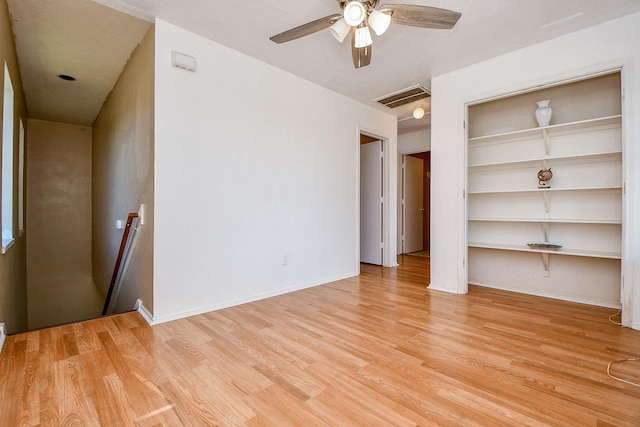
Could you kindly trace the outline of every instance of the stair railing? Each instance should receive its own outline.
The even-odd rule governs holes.
[[[140,216],[138,213],[129,213],[127,219],[122,238],[110,284],[102,313],[103,316],[107,314],[116,285],[118,277],[120,274],[120,269],[124,255],[128,245],[130,232],[131,232],[133,221]]]

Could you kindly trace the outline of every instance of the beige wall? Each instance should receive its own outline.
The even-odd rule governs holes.
[[[29,144],[26,155],[31,166],[27,174],[27,223],[29,230],[27,245],[28,326],[30,330],[99,316],[103,299],[91,279],[91,127],[28,119]]]
[[[128,212],[137,212],[143,203],[145,207],[145,223],[139,230],[137,248],[115,311],[131,310],[137,298],[141,299],[144,306],[151,311],[153,302],[152,276],[153,254],[153,209],[154,85],[154,27],[152,27],[133,54],[93,125],[93,160],[92,164],[93,182],[93,275],[96,285],[106,294],[108,289],[123,230],[117,230],[114,223],[119,219],[126,220]]]
[[[8,333],[15,333],[25,331],[27,327],[27,297],[26,274],[26,252],[25,235],[18,236],[17,218],[18,208],[17,204],[18,168],[18,133],[17,130],[14,134],[14,181],[16,190],[14,200],[14,230],[15,242],[5,255],[0,255],[0,323],[4,323]],[[0,0],[0,67],[4,68],[4,62],[6,61],[10,73],[15,94],[14,108],[15,114],[14,129],[19,129],[19,117],[26,127],[26,111],[21,82],[6,2]],[[0,87],[4,87],[4,70],[0,74]],[[0,118],[3,107],[0,101]],[[0,120],[0,129],[2,124]]]
[[[91,127],[58,123],[40,120],[28,119],[29,144],[27,154],[31,167],[28,172],[27,205],[28,209],[27,222],[29,227],[27,268],[29,282],[33,279],[61,274],[66,275],[68,271],[74,271],[78,274],[91,275]]]

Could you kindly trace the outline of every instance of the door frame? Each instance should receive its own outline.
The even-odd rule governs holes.
[[[384,151],[381,140],[372,138],[364,140],[365,136],[361,134],[360,151],[361,166],[360,171],[360,242],[360,262],[383,266],[384,250],[382,246],[384,241],[383,228],[385,222],[383,217],[384,199],[384,193],[383,176],[384,168],[382,164]]]
[[[360,203],[361,196],[360,191],[361,170],[360,147],[360,135],[362,134],[382,141],[383,157],[383,170],[382,174],[383,196],[384,203],[382,213],[383,231],[382,235],[383,239],[383,248],[382,267],[394,267],[398,266],[397,259],[397,217],[396,213],[397,195],[397,187],[390,184],[397,181],[397,150],[391,150],[390,137],[386,137],[358,126],[356,137],[357,161],[356,192],[357,196],[356,201],[356,260],[359,273],[360,269],[360,224],[361,220]]]

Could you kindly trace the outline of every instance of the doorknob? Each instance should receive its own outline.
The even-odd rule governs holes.
[[[420,208],[420,211],[424,212],[426,210],[424,208]]]

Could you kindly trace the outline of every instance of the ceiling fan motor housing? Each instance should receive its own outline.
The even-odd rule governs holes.
[[[348,1],[342,0],[337,0],[341,9],[344,13],[345,8],[351,3],[359,3],[364,9],[367,15],[378,6],[379,0],[352,0]]]
[[[361,2],[357,1],[352,1],[347,4],[344,10],[344,18],[347,23],[351,26],[357,26],[361,24],[365,20],[367,13],[366,9]]]

